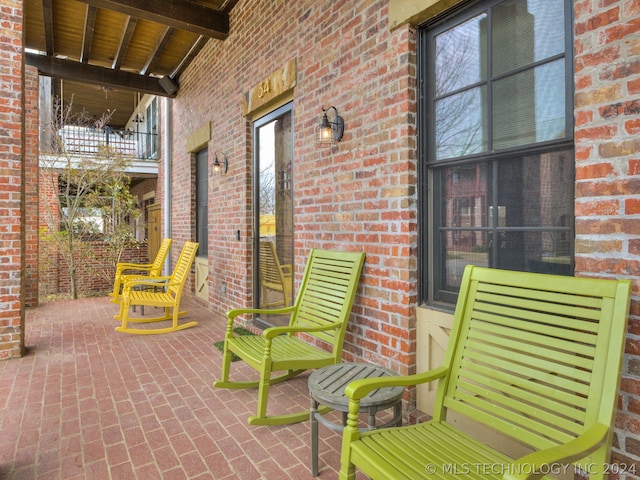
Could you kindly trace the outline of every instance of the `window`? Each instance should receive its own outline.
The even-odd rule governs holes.
[[[494,0],[464,4],[462,9],[421,28],[419,48],[420,104],[420,179],[421,185],[420,224],[421,300],[431,302],[454,303],[465,264],[472,264],[513,270],[573,274],[573,197],[574,179],[571,2],[563,0]]]
[[[208,182],[209,178],[208,165],[208,149],[205,148],[196,154],[196,240],[199,244],[197,257],[208,258]]]
[[[153,159],[157,158],[158,144],[158,117],[157,106],[158,102],[157,98],[153,98],[146,110],[146,156],[143,158]]]

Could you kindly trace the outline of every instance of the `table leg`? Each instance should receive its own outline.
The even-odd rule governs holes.
[[[396,426],[402,426],[402,406],[401,402],[399,402],[394,405],[394,418],[397,419],[396,424]]]
[[[376,428],[376,414],[377,408],[375,407],[369,407],[368,410],[368,430],[375,430]]]
[[[311,446],[311,463],[312,477],[318,477],[318,421],[316,416],[317,414],[318,402],[313,398],[311,399],[310,418]]]

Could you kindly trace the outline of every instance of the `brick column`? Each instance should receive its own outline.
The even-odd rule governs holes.
[[[25,67],[25,81],[24,88],[25,106],[24,110],[25,128],[24,134],[25,138],[24,172],[25,208],[24,235],[25,244],[24,261],[25,267],[23,297],[24,307],[38,307],[39,283],[39,269],[38,260],[39,238],[39,202],[38,198],[39,192],[39,78],[37,69],[33,67]]]
[[[612,463],[637,466],[640,461],[640,442],[637,435],[640,423],[640,239],[640,102],[640,3],[631,1],[611,1],[586,0],[575,2],[575,92],[576,198],[576,275],[633,279],[633,294],[625,359]]]
[[[23,30],[23,0],[0,0],[0,7],[2,11],[2,34],[0,40],[3,68],[0,74],[0,103],[1,107],[0,112],[0,261],[2,265],[0,269],[0,360],[22,355],[24,348],[24,311],[22,303],[23,254],[24,244],[23,238],[24,216],[23,190],[24,180],[24,134],[23,115],[24,107],[23,84],[24,83],[22,34]]]

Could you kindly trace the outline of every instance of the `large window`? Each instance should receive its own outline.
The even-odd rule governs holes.
[[[467,3],[450,15],[422,28],[420,32],[419,73],[422,87],[420,106],[421,256],[421,297],[422,301],[454,303],[464,265],[471,264],[515,270],[572,274],[574,173],[571,2],[563,0],[494,0]]]

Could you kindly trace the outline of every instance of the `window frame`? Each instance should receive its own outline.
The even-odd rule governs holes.
[[[573,79],[573,16],[572,3],[568,0],[563,0],[564,10],[564,53],[510,71],[508,76],[502,75],[486,79],[488,100],[487,127],[490,137],[493,122],[491,100],[492,82],[514,75],[526,68],[532,68],[561,58],[565,59],[565,137],[561,139],[526,144],[494,151],[485,151],[464,156],[437,160],[435,153],[435,127],[436,97],[431,86],[435,84],[435,39],[437,35],[478,15],[484,11],[488,12],[489,25],[487,31],[486,48],[490,52],[492,32],[490,9],[506,0],[487,0],[462,2],[420,26],[418,30],[417,48],[418,102],[417,128],[418,132],[418,195],[419,199],[418,218],[419,237],[418,248],[418,304],[427,305],[451,309],[457,298],[457,292],[438,292],[436,288],[438,283],[435,270],[442,265],[441,254],[435,250],[440,243],[437,237],[441,226],[437,214],[444,200],[435,198],[434,172],[438,169],[459,165],[471,165],[485,162],[494,163],[509,157],[548,153],[574,147],[573,130],[574,126],[573,109],[574,84]],[[570,224],[570,272],[574,271],[574,228]],[[513,227],[521,231],[548,231],[548,227],[523,227]],[[492,60],[490,53],[487,57],[487,67]]]

